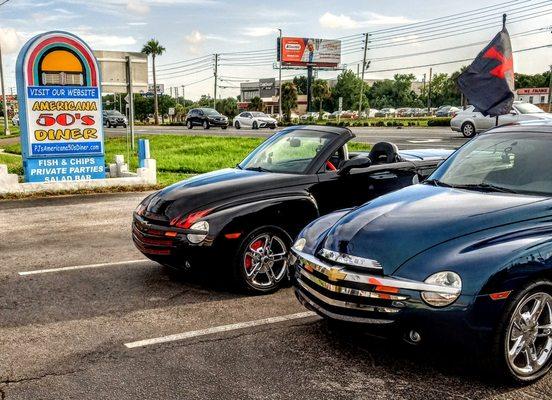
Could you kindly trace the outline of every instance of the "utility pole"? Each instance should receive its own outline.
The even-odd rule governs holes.
[[[423,76],[423,94],[426,95],[426,73],[424,73]]]
[[[130,134],[131,144],[131,149],[134,150],[134,99],[133,88],[132,75],[133,77],[132,70],[132,61],[130,56],[126,56],[126,70],[128,90],[128,100],[129,110],[128,125]],[[158,86],[154,85],[154,93],[157,93],[157,87]]]
[[[362,67],[361,82],[359,101],[358,113],[359,119],[362,109],[362,103],[364,87],[364,82],[365,70],[367,66],[366,60],[367,54],[368,45],[369,37],[369,33],[365,33],[364,48]]]
[[[278,28],[279,34],[279,44],[278,48],[279,52],[279,87],[278,96],[279,116],[281,122],[283,117],[282,110],[282,60],[282,45],[283,47],[282,38],[282,30]]]
[[[548,103],[548,112],[551,113],[552,111],[552,63],[550,66],[549,84]]]
[[[170,92],[170,97],[173,98],[174,97],[173,94],[173,87],[171,87],[169,88]]]
[[[427,105],[428,113],[430,112],[431,104],[431,92],[432,74],[432,68],[430,67],[429,75],[428,90]]]
[[[1,52],[1,45],[0,47],[0,83],[2,90],[1,90],[3,106],[4,122],[4,134],[6,135],[10,135],[11,133],[9,129],[8,123],[7,106],[7,99],[5,94],[4,71]]]
[[[216,108],[217,88],[217,84],[218,64],[218,54],[215,54],[214,70],[214,103],[213,108],[217,109]]]

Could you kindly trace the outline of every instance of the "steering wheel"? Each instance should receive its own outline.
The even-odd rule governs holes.
[[[327,160],[325,164],[326,164],[326,166],[329,170],[333,171],[337,170],[337,169],[331,161]]]

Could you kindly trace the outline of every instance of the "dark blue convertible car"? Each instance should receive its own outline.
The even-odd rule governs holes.
[[[552,362],[552,125],[527,123],[496,128],[477,136],[453,154],[425,182],[379,197],[357,208],[335,212],[312,222],[301,232],[292,249],[294,254],[292,274],[297,297],[305,306],[326,318],[373,325],[397,327],[411,343],[419,343],[437,337],[453,342],[476,343],[492,364],[491,370],[519,382],[531,382],[543,376],[550,370]]]

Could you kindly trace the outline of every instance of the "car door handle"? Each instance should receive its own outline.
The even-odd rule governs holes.
[[[377,173],[370,175],[371,178],[375,180],[387,180],[396,179],[399,177],[395,174],[390,172],[384,172],[380,173]]]

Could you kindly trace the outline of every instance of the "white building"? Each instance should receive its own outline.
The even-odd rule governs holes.
[[[547,110],[550,96],[550,88],[522,88],[516,90],[516,100],[517,100],[533,104]]]

